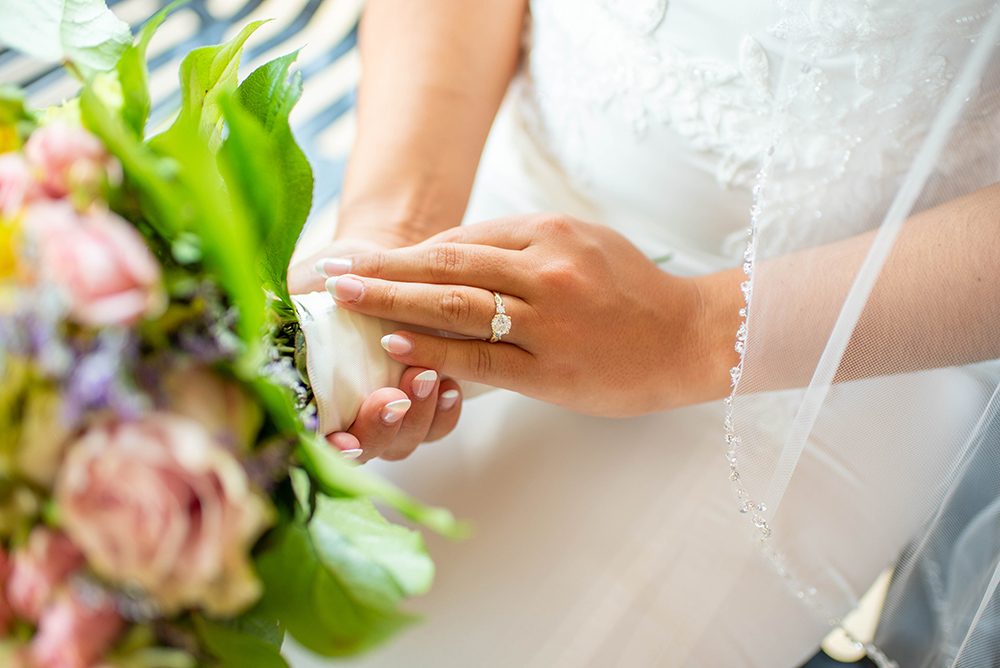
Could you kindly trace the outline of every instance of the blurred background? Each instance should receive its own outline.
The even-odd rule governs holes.
[[[295,68],[302,73],[306,90],[291,116],[292,127],[315,172],[314,205],[310,222],[333,219],[346,161],[354,131],[354,99],[360,69],[357,51],[357,25],[363,0],[193,0],[174,11],[157,32],[149,47],[150,84],[153,103],[149,133],[153,134],[170,119],[180,102],[178,71],[183,56],[191,49],[227,40],[249,21],[273,18],[251,37],[244,52],[240,73],[241,79],[255,68],[276,57],[301,49]],[[0,83],[16,84],[27,89],[32,107],[40,108],[59,103],[75,94],[79,84],[60,67],[34,60],[0,46]],[[160,8],[169,5],[171,0],[107,0],[114,13],[132,26],[133,34]]]

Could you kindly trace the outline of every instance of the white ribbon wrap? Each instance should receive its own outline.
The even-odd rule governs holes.
[[[324,435],[345,430],[354,422],[363,401],[372,392],[383,387],[397,387],[406,366],[390,358],[379,342],[384,336],[400,329],[419,329],[410,326],[357,313],[338,307],[329,293],[324,291],[292,296],[292,300],[296,308],[307,345],[307,370],[317,406],[320,433]],[[490,388],[476,383],[460,382],[464,399],[480,394]]]

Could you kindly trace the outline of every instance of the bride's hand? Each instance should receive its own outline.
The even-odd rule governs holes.
[[[326,285],[342,308],[480,339],[450,339],[402,330],[384,338],[383,345],[394,359],[408,365],[434,369],[450,377],[472,380],[516,391],[581,412],[607,416],[630,416],[716,398],[728,383],[728,370],[734,360],[732,345],[735,332],[720,329],[737,318],[735,311],[725,323],[712,322],[699,281],[667,275],[617,232],[553,213],[501,219],[449,230],[411,248],[353,255],[342,276],[331,278]],[[500,343],[487,343],[496,309],[493,291],[499,292],[512,326]]]
[[[335,447],[361,462],[377,457],[394,460],[408,456],[420,443],[440,439],[454,429],[461,411],[461,397],[459,385],[452,379],[439,379],[435,372],[426,368],[410,368],[405,371],[397,388],[383,388],[374,392],[365,399],[354,422],[348,430],[327,435],[327,440]],[[336,272],[337,260],[349,253],[384,251],[390,246],[365,239],[349,238],[336,240],[289,268],[288,285],[292,295],[322,290],[328,275]]]

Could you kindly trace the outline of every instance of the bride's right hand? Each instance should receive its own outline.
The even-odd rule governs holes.
[[[435,371],[411,366],[403,374],[398,387],[378,389],[365,399],[354,422],[348,430],[327,435],[328,442],[348,457],[363,462],[378,457],[390,460],[403,459],[415,450],[420,443],[437,440],[451,432],[457,423],[461,410],[461,390],[453,379],[440,379]],[[291,266],[288,273],[288,289],[293,295],[323,290],[328,274],[342,272],[326,269],[327,264],[349,254],[388,250],[392,245],[359,238],[346,238],[336,240]]]

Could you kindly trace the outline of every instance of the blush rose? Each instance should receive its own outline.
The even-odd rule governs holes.
[[[79,214],[67,201],[48,201],[33,202],[24,212],[23,229],[37,249],[40,276],[62,289],[67,297],[71,316],[82,325],[97,326],[132,323],[159,306],[161,299],[159,288],[161,274],[159,266],[142,237],[133,227],[113,213],[102,211]]]
[[[245,472],[233,454],[218,443],[199,422],[179,415],[159,411],[134,422],[106,422],[92,426],[79,440],[69,446],[54,492],[62,512],[66,531],[79,546],[96,572],[112,581],[139,585],[169,613],[190,607],[199,607],[217,616],[233,616],[257,600],[261,587],[250,563],[249,550],[272,519],[269,504],[250,488]]]

